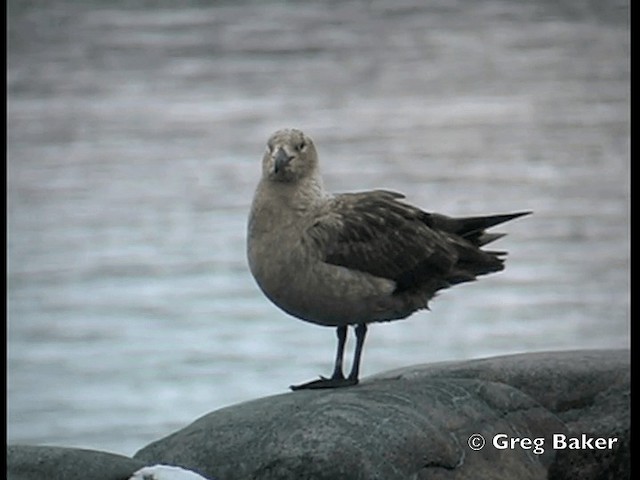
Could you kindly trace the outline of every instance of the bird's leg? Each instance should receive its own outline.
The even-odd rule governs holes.
[[[355,363],[348,378],[344,377],[342,366],[347,333],[347,326],[339,326],[336,330],[338,341],[334,370],[331,378],[322,377],[318,380],[313,381],[298,385],[290,386],[291,390],[311,389],[334,388],[343,387],[357,384],[360,356],[362,349],[362,344],[366,330],[366,325],[360,324],[356,329],[357,342],[355,354],[357,364]],[[364,333],[361,331],[364,326]]]
[[[346,325],[342,326],[338,326],[336,330],[338,341],[334,370],[331,379],[344,379],[344,376],[342,368],[344,353],[344,349],[346,341],[347,333],[347,326]]]
[[[367,325],[364,323],[362,323],[357,325],[355,329],[356,339],[356,344],[352,369],[347,379],[357,384],[358,380],[360,364],[363,347],[367,331]]]

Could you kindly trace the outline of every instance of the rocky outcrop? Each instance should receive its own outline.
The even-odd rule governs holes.
[[[533,353],[466,361],[414,366],[369,377],[358,386],[334,390],[306,390],[263,398],[214,411],[179,431],[141,449],[133,459],[103,452],[55,447],[8,446],[8,478],[15,480],[70,479],[127,480],[140,467],[159,463],[180,466],[197,472],[211,480],[257,479],[417,479],[630,479],[630,408],[629,351],[591,350],[585,351]]]
[[[126,480],[137,470],[146,465],[144,462],[127,457],[110,453],[84,449],[46,446],[31,446],[17,445],[7,447],[7,479],[12,480],[112,480]]]
[[[174,466],[158,465],[149,466],[145,463],[128,457],[111,453],[85,449],[48,446],[38,446],[14,445],[7,448],[7,480],[216,480],[205,478],[194,472]]]
[[[185,428],[144,448],[135,455],[136,459],[181,465],[218,479],[432,479],[505,479],[575,478],[575,472],[580,472],[581,478],[606,478],[607,472],[616,472],[611,478],[629,478],[629,353],[625,351],[576,351],[525,354],[470,361],[410,367],[369,378],[356,387],[336,390],[302,391],[269,397],[218,410],[199,419]],[[595,437],[616,440],[605,449],[598,449],[601,443],[593,444]],[[580,451],[571,449],[584,433],[588,436]]]

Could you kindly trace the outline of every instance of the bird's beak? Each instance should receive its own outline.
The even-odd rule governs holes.
[[[287,154],[283,148],[279,148],[274,159],[275,160],[274,167],[274,173],[278,173],[285,168],[287,164],[291,161],[292,157]]]

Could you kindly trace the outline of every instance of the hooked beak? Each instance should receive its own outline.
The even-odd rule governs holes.
[[[293,157],[289,156],[284,150],[283,148],[279,148],[274,159],[275,160],[274,167],[274,173],[277,174],[286,167]]]

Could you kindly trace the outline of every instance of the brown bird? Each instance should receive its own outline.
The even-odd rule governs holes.
[[[485,229],[530,213],[526,212],[457,218],[423,211],[402,201],[403,194],[385,190],[375,190],[358,193],[330,194],[323,187],[316,149],[311,138],[298,129],[284,129],[276,132],[269,138],[262,162],[262,176],[255,193],[248,223],[247,253],[251,272],[265,295],[282,310],[300,319],[320,325],[336,327],[338,342],[333,375],[290,388],[332,388],[357,384],[361,357],[368,323],[403,319],[420,309],[427,308],[429,300],[440,290],[457,284],[474,280],[479,276],[502,270],[505,252],[483,250],[479,248],[505,235],[498,233],[486,233]],[[356,344],[351,372],[345,378],[342,367],[348,325],[355,325]]]

